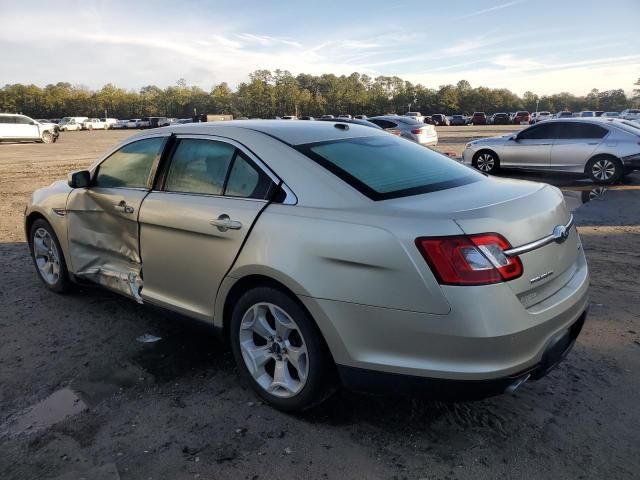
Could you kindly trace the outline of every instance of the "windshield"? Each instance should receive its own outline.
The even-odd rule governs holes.
[[[296,146],[297,150],[318,163],[373,200],[381,200],[424,193],[451,188],[482,180],[483,175],[441,154],[410,141],[393,136],[375,136],[314,143]]]

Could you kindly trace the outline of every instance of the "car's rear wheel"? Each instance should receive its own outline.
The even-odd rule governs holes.
[[[586,172],[593,182],[603,184],[612,184],[619,180],[623,174],[623,168],[619,160],[613,157],[607,156],[598,156],[593,158],[587,163]]]
[[[233,353],[242,375],[261,398],[274,407],[284,411],[300,411],[308,409],[320,403],[332,394],[333,366],[329,352],[314,321],[298,301],[282,291],[271,287],[264,286],[251,289],[240,297],[233,309],[230,325],[230,339]]]
[[[491,174],[496,173],[499,169],[499,160],[497,156],[493,151],[484,150],[479,152],[474,156],[472,164],[477,169],[484,173]]]
[[[55,139],[52,133],[48,131],[44,131],[42,135],[42,142],[45,143],[53,143]]]
[[[33,261],[39,276],[45,286],[53,291],[60,293],[67,291],[71,285],[63,253],[56,235],[49,223],[42,219],[37,219],[32,225],[30,231],[30,248]]]

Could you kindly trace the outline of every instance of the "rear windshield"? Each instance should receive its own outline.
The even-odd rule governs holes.
[[[424,122],[420,122],[412,118],[406,117],[402,117],[404,118],[400,118],[394,119],[402,123],[410,125],[422,125],[423,123]]]
[[[373,200],[381,200],[419,194],[451,188],[483,180],[483,175],[443,155],[408,140],[389,135],[390,136],[362,137],[300,145],[296,149],[318,163]]]

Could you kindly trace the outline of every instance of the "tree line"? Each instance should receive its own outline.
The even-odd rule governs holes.
[[[209,92],[197,86],[189,86],[183,78],[174,85],[163,89],[151,84],[136,91],[117,87],[110,83],[97,90],[62,82],[41,87],[34,85],[8,84],[0,89],[0,112],[18,112],[37,118],[58,118],[64,116],[84,116],[103,117],[128,118],[147,116],[190,117],[196,114],[232,114],[236,117],[265,118],[286,115],[358,114],[373,115],[389,113],[402,114],[410,110],[424,113],[471,114],[476,111],[491,113],[523,110],[572,111],[591,110],[618,111],[640,104],[640,89],[633,90],[633,97],[628,97],[623,89],[601,91],[594,89],[583,97],[564,92],[556,94],[539,96],[529,91],[520,96],[507,89],[472,87],[468,81],[462,79],[455,85],[443,85],[436,89],[406,81],[396,76],[380,76],[373,78],[364,74],[355,73],[338,76],[331,74],[316,75],[302,74],[295,76],[288,71],[256,70],[234,90],[225,82],[215,85]]]

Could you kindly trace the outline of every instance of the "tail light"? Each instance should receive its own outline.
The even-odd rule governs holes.
[[[411,130],[412,135],[413,134],[417,134],[415,135],[421,134],[423,133],[423,129],[421,128],[417,128],[419,129],[415,129]]]
[[[523,272],[522,263],[517,256],[507,256],[504,252],[512,247],[509,242],[499,234],[493,233],[465,236],[427,237],[416,238],[415,244],[427,262],[440,284],[451,285],[487,285],[512,280],[521,276]]]

